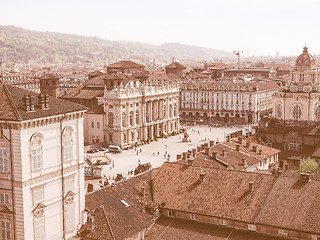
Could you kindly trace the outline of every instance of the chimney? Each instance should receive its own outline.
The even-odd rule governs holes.
[[[185,160],[186,162],[187,158],[187,152],[183,152],[182,154],[183,156],[183,160]]]
[[[242,137],[239,136],[238,139],[238,143],[241,144],[243,143]]]
[[[30,94],[27,96],[29,97],[30,111],[34,111],[34,96]]]
[[[255,144],[252,148],[253,152],[257,153],[255,152],[257,152],[257,146]]]
[[[243,166],[247,166],[247,160],[244,158],[242,158],[242,164]]]
[[[94,217],[92,214],[92,213],[89,212],[88,215],[86,225],[87,230],[91,231],[95,228]]]
[[[87,191],[88,193],[93,191],[94,189],[93,184],[89,183],[88,183],[87,187]]]
[[[194,163],[194,158],[188,158],[187,163],[187,165],[192,166]]]
[[[205,154],[209,155],[209,147],[205,147],[204,150]]]
[[[196,155],[197,150],[198,149],[194,148],[192,150],[192,157],[195,157]]]
[[[217,159],[217,155],[218,155],[216,151],[212,152],[212,158],[216,160]]]
[[[311,174],[309,173],[300,173],[300,177],[299,181],[304,182],[310,182],[311,180]]]
[[[255,182],[251,181],[249,183],[249,192],[252,193],[253,191],[253,183]]]
[[[147,186],[146,182],[143,182],[141,189],[142,196],[145,197],[146,195],[146,184]]]
[[[38,104],[40,108],[40,109],[44,109],[45,107],[45,103],[44,94],[39,94],[38,97]]]
[[[240,151],[240,144],[236,144],[236,151]]]
[[[224,148],[223,150],[223,156],[226,157],[226,152],[227,152]]]
[[[202,171],[201,169],[200,178],[201,179],[199,179],[201,183],[203,183],[205,179],[206,175],[206,173],[202,172]]]
[[[219,144],[219,138],[217,138],[216,143],[217,144]]]
[[[262,155],[262,149],[259,149],[259,155]]]
[[[203,144],[204,148],[210,147],[209,146],[209,144],[207,143],[205,143]]]
[[[215,141],[211,140],[210,139],[209,144],[210,147],[214,146],[214,142]]]
[[[30,107],[29,98],[28,96],[24,95],[22,99],[23,101],[23,109],[26,111],[30,111]]]
[[[201,146],[197,146],[197,152],[200,152],[201,150]]]
[[[180,160],[182,158],[182,154],[177,154],[177,158],[176,156],[177,160]]]
[[[249,141],[246,142],[246,146],[249,150],[251,146],[251,142]]]
[[[45,107],[47,110],[49,107],[49,96],[50,95],[46,94],[44,95]]]
[[[230,135],[228,135],[226,136],[227,142],[230,142]]]

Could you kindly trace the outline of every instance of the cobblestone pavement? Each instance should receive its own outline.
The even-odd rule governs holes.
[[[231,127],[221,127],[195,126],[190,127],[186,126],[190,141],[192,142],[182,143],[183,134],[169,137],[166,139],[159,139],[148,144],[140,146],[136,149],[124,150],[120,154],[116,154],[105,152],[106,156],[111,160],[112,164],[104,166],[104,173],[107,178],[113,178],[119,173],[126,177],[130,177],[131,175],[130,171],[134,171],[138,164],[151,163],[152,168],[161,166],[163,162],[168,161],[169,156],[169,161],[175,161],[177,154],[181,153],[211,140],[222,142],[225,138],[226,134],[242,129],[248,129],[247,125],[241,128]]]

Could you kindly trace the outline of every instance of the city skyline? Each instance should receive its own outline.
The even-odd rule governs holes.
[[[294,56],[298,55],[304,45],[308,46],[311,54],[320,54],[320,48],[316,43],[320,38],[320,33],[316,32],[314,23],[320,20],[316,13],[318,3],[312,0],[304,1],[284,1],[278,2],[271,0],[267,4],[248,0],[239,2],[233,0],[225,1],[208,1],[204,0],[198,1],[148,1],[142,0],[133,2],[129,1],[110,1],[106,2],[95,0],[88,3],[84,1],[67,1],[43,2],[36,0],[26,2],[18,0],[16,1],[8,1],[2,4],[2,13],[0,17],[1,25],[13,25],[33,30],[76,34],[88,36],[95,36],[112,41],[119,40],[148,43],[158,45],[169,42],[174,42],[229,51],[238,50],[248,51],[243,56],[258,55],[275,55],[277,51],[283,56],[287,55]]]

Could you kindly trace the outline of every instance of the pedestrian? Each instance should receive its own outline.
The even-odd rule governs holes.
[[[158,155],[159,157],[159,153],[158,151]]]
[[[138,163],[140,163],[140,159],[138,159]]]
[[[155,155],[154,151],[153,153],[153,157]]]

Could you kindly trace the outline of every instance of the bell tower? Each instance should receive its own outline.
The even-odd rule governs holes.
[[[59,77],[53,74],[46,74],[39,78],[40,82],[40,92],[43,94],[48,94],[49,96],[56,97],[56,99],[59,95]]]

